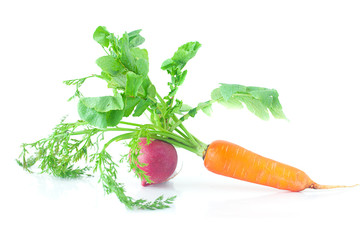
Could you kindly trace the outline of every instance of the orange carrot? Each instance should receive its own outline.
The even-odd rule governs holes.
[[[307,188],[320,189],[325,189],[341,187],[349,187],[347,186],[321,185],[316,183],[306,174],[302,171],[298,169],[262,156],[261,156],[235,144],[226,141],[218,140],[211,143],[208,147],[204,156],[204,164],[207,169],[212,172],[229,177],[250,182],[272,187],[296,192],[301,191]]]

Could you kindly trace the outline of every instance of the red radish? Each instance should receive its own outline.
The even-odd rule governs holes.
[[[142,186],[146,186],[159,183],[166,182],[174,172],[176,168],[177,164],[177,154],[176,150],[174,146],[170,144],[160,140],[152,140],[150,144],[147,144],[147,138],[141,138],[139,143],[141,147],[140,154],[138,157],[139,163],[146,163],[147,165],[139,168],[143,170],[149,177],[152,183],[148,183],[144,178],[141,182]]]

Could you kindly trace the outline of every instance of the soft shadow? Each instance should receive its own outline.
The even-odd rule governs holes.
[[[67,197],[72,197],[74,198],[79,197],[84,198],[83,194],[84,195],[97,191],[97,184],[93,177],[86,177],[75,179],[65,179],[52,176],[48,175],[43,175],[39,174],[34,176],[37,181],[37,189],[39,193],[47,198],[54,200],[63,199]]]
[[[231,217],[254,218],[275,218],[273,217],[282,218],[293,218],[300,214],[306,214],[301,212],[301,209],[306,210],[316,209],[322,202],[327,201],[327,199],[351,192],[351,189],[344,189],[319,190],[307,189],[301,192],[291,192],[282,190],[272,189],[277,192],[265,194],[261,196],[239,198],[219,200],[220,199],[213,200],[209,200],[208,203],[207,215],[210,217]],[[247,196],[250,192],[246,192]]]
[[[164,197],[171,196],[179,194],[178,193],[175,188],[175,186],[173,182],[169,181],[169,182],[154,184],[146,186],[141,186],[140,181],[135,187],[132,183],[132,186],[128,185],[128,189],[134,189],[134,194],[133,192],[134,197],[139,198],[149,199],[150,200],[159,197],[160,195],[164,195]]]

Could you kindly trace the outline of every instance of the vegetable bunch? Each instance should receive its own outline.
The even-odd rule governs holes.
[[[178,48],[171,58],[165,60],[160,68],[170,75],[169,90],[167,96],[160,96],[156,89],[154,82],[149,78],[149,60],[147,50],[140,47],[145,40],[140,34],[140,30],[123,33],[120,37],[110,32],[103,26],[99,26],[93,34],[93,38],[103,49],[105,54],[97,59],[96,63],[100,70],[98,74],[94,74],[81,78],[63,82],[75,88],[75,93],[69,100],[77,100],[77,108],[80,119],[75,122],[66,122],[64,118],[53,130],[49,136],[32,143],[26,143],[22,145],[22,151],[17,161],[24,169],[33,173],[35,168],[40,169],[39,173],[45,173],[64,178],[74,178],[90,175],[97,173],[104,189],[107,194],[114,193],[127,208],[148,209],[154,209],[167,208],[173,202],[175,197],[166,198],[161,196],[153,201],[149,201],[142,199],[134,199],[126,194],[124,184],[119,182],[117,169],[120,162],[128,161],[130,171],[134,171],[135,175],[151,183],[149,176],[138,166],[143,166],[138,160],[140,152],[140,138],[147,138],[149,142],[154,139],[163,141],[192,152],[201,157],[205,156],[208,144],[201,141],[186,129],[184,122],[201,111],[210,116],[212,104],[216,103],[233,108],[242,108],[246,106],[249,111],[264,120],[269,119],[271,114],[274,118],[285,119],[278,97],[278,92],[273,89],[221,83],[219,87],[212,91],[208,101],[202,102],[195,106],[189,106],[176,97],[176,93],[185,80],[187,75],[186,65],[194,57],[201,46],[200,42],[188,42]],[[88,97],[83,95],[81,88],[89,78],[95,78],[104,83],[104,87],[112,89],[113,94],[109,96]],[[127,153],[120,160],[114,160],[108,151],[109,145],[124,140],[131,150],[129,158]],[[145,124],[129,121],[144,115],[150,120]]]

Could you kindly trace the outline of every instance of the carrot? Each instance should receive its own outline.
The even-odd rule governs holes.
[[[348,187],[350,186],[327,185],[321,185],[316,183],[304,172],[296,168],[259,155],[233,143],[221,140],[216,140],[209,145],[204,155],[204,165],[208,170],[217,174],[267,186],[296,192],[301,191],[307,188],[320,189],[326,189],[342,187]]]

